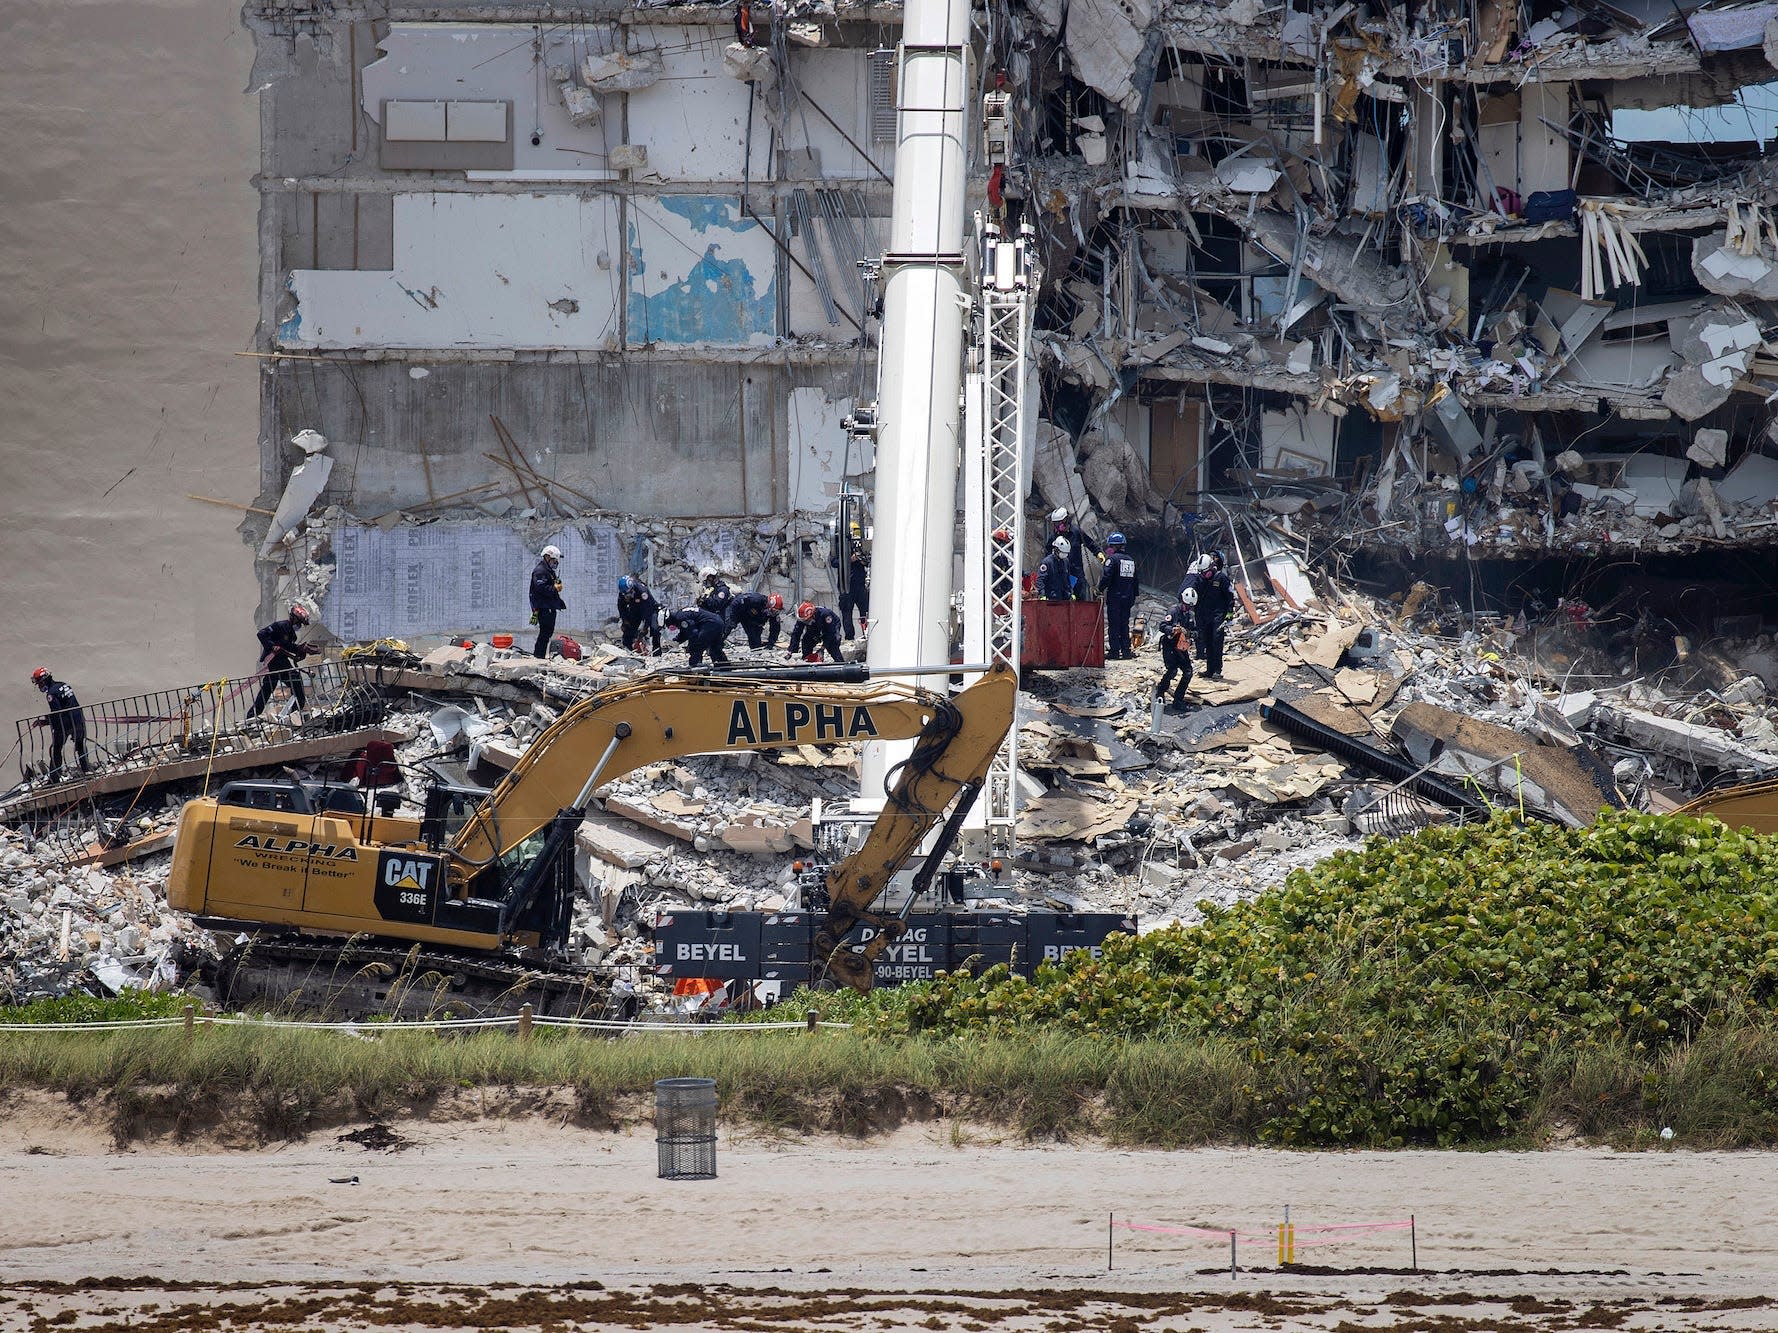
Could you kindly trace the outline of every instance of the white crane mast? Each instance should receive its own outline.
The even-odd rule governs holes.
[[[955,574],[957,485],[960,460],[964,326],[969,303],[964,266],[969,0],[907,0],[898,63],[898,128],[889,242],[882,261],[883,311],[876,408],[877,450],[872,578],[872,621],[867,658],[873,669],[949,663]],[[909,747],[872,742],[863,753],[863,798],[881,802],[884,775]]]

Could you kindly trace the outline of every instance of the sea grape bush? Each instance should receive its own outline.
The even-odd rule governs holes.
[[[1109,1038],[1222,1038],[1238,1044],[1255,1074],[1246,1088],[1267,1138],[1281,1143],[1456,1143],[1497,1137],[1515,1124],[1537,1092],[1548,1055],[1610,1040],[1653,1054],[1717,1021],[1769,1023],[1778,982],[1778,838],[1738,833],[1713,820],[1611,813],[1583,830],[1524,824],[1504,815],[1484,825],[1381,839],[1292,875],[1280,890],[1228,909],[1207,908],[1203,925],[1108,940],[1101,956],[1042,966],[1030,981],[998,969],[903,989],[889,1005],[858,1015],[884,1032],[1016,1035],[1047,1027]]]

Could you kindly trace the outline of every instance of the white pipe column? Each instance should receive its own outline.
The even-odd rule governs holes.
[[[962,252],[966,211],[965,191],[968,0],[907,0],[898,68],[898,128],[890,238],[883,262],[883,308],[877,403],[878,424],[869,665],[949,663],[961,425],[960,401],[967,304]],[[912,745],[872,742],[862,756],[862,802],[881,803],[885,773]]]

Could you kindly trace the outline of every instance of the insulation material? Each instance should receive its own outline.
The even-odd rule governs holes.
[[[616,251],[617,201],[609,196],[477,194],[407,194],[394,199],[394,262],[392,271],[295,270],[288,281],[297,307],[279,327],[279,343],[289,348],[609,348],[617,336],[617,272],[605,245]]]
[[[627,315],[629,345],[661,344],[770,346],[778,333],[776,253],[770,234],[754,220],[742,216],[737,201],[730,196],[673,195],[630,200],[627,245],[629,264]]]
[[[564,552],[559,568],[567,609],[559,615],[562,628],[601,626],[614,612],[617,578],[625,571],[616,527],[589,523],[527,535],[493,522],[438,523],[389,529],[341,522],[331,534],[337,569],[325,599],[323,619],[333,632],[348,641],[510,631],[522,641],[529,618],[528,580],[543,545],[554,543]]]

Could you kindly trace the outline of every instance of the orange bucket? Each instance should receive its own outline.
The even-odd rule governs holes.
[[[510,634],[493,634],[491,638],[491,644],[496,649],[511,649],[514,644],[514,636]]]

